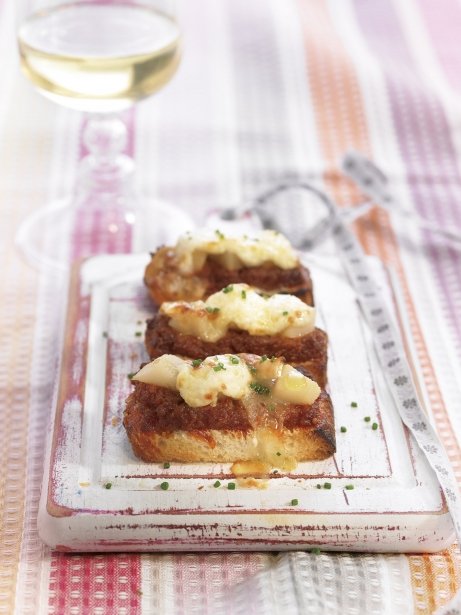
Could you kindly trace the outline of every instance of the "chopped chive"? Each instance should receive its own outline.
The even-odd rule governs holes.
[[[240,362],[238,357],[231,356],[230,359],[231,364],[235,364],[233,365],[239,364],[239,362]]]
[[[251,366],[248,366],[248,368],[251,374],[255,375],[257,371],[255,367]]]
[[[370,422],[371,418],[370,416],[365,416],[364,419],[365,422]]]
[[[227,487],[229,491],[230,490],[235,490],[236,486],[235,483],[228,483]]]
[[[378,425],[375,421],[372,425],[372,430],[376,430],[378,429]]]
[[[316,487],[317,489],[321,489],[322,488],[321,484],[317,484]]]
[[[216,372],[218,372],[227,369],[223,366],[225,365],[221,362],[220,362],[212,368]]]
[[[104,488],[107,489],[111,489],[112,485],[112,483],[110,482],[108,482],[104,484]]]
[[[108,333],[107,331],[103,331],[102,335],[104,338],[108,338]]]
[[[262,355],[260,361],[261,363],[267,361],[265,360],[269,360],[268,359],[267,355]]]
[[[223,238],[224,240],[225,236],[218,228],[217,230],[216,228],[215,233],[218,237],[218,238],[222,240]]]
[[[138,337],[142,336],[142,332],[138,331],[136,333],[135,331],[135,336]]]
[[[221,291],[226,294],[227,294],[233,291],[234,288],[233,285],[228,285]]]
[[[298,499],[292,499],[291,501],[291,505],[293,506],[297,506],[299,503]]]
[[[249,386],[253,391],[259,395],[269,395],[270,393],[270,388],[260,383],[255,382],[251,382]]]
[[[345,426],[341,426],[340,428],[340,432],[342,433],[346,433],[347,432],[347,428]]]
[[[331,483],[327,482],[325,482],[323,486],[325,490],[326,489],[331,489],[332,486]]]
[[[345,486],[345,489],[348,490],[352,490],[354,489],[354,485],[350,484],[349,484]]]
[[[216,307],[206,307],[206,311],[211,314],[214,314],[219,312],[220,310],[220,308]]]
[[[160,488],[165,491],[169,489],[169,483],[165,481],[160,484]]]
[[[313,548],[312,550],[311,548],[311,553],[316,554],[321,554],[321,549],[319,548]]]
[[[277,457],[278,456],[281,456],[281,453],[280,452],[276,452]]]
[[[201,359],[194,359],[192,362],[192,367],[196,368],[200,366],[202,364],[203,360]]]
[[[213,486],[216,488],[220,487],[221,486],[221,482],[218,480],[216,480]]]
[[[245,300],[247,296],[246,292],[247,291],[243,290],[241,292],[241,298]]]
[[[136,372],[131,372],[127,374],[128,379],[132,380],[131,379],[136,375]]]
[[[358,406],[357,402],[353,401],[352,401],[350,405],[352,406],[350,407],[356,408]]]
[[[284,311],[282,314],[283,316],[287,316],[288,315],[288,311]]]
[[[170,464],[169,462],[166,462],[163,464],[163,468],[166,469],[170,468]]]

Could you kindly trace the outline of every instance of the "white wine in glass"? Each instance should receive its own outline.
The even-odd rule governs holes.
[[[72,2],[18,0],[18,42],[22,70],[39,92],[56,103],[93,114],[85,127],[84,142],[90,153],[82,162],[75,192],[71,199],[37,212],[22,224],[17,240],[20,248],[36,264],[52,264],[56,259],[53,251],[57,243],[51,240],[44,246],[42,239],[44,224],[50,233],[64,225],[70,234],[79,214],[85,208],[103,212],[111,232],[123,231],[123,226],[135,224],[148,211],[133,191],[133,160],[122,153],[126,144],[126,127],[116,113],[159,90],[173,77],[180,60],[180,35],[172,3],[167,0],[141,0],[137,2],[126,0],[91,0]],[[175,221],[186,218],[174,207],[150,202],[149,207],[157,220],[174,217]]]

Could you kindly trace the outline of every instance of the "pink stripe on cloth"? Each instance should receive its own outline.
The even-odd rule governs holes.
[[[49,612],[57,615],[74,612],[84,614],[97,612],[96,609],[100,609],[102,613],[128,613],[132,615],[139,615],[141,611],[141,591],[140,556],[124,554],[98,555],[71,555],[59,553],[54,553],[51,559],[48,608]]]
[[[79,613],[95,613],[98,608],[105,613],[128,613],[136,615],[141,612],[140,592],[141,576],[141,557],[137,554],[71,555],[54,552],[51,557],[51,569],[49,587],[49,611],[58,615],[75,611]],[[73,260],[89,254],[129,252],[131,248],[131,231],[126,225],[122,225],[124,232],[112,234],[109,229],[111,224],[120,224],[120,220],[103,211],[98,211],[90,216],[87,211],[81,210],[76,217],[76,226],[72,238],[71,255]],[[134,131],[135,115],[134,111],[128,111],[124,117],[128,130],[127,154],[132,156],[134,152]],[[80,150],[81,159],[88,153],[82,143]],[[80,131],[82,136],[85,126],[84,122]]]
[[[275,565],[275,559],[266,554],[250,553],[212,553],[208,554],[174,554],[174,613],[185,615],[189,613],[212,613],[214,609],[225,604],[227,614],[242,613],[249,615],[259,615],[262,606],[260,589],[257,582],[258,574],[268,570]],[[253,586],[251,591],[247,585]]]
[[[131,227],[126,223],[124,210],[118,209],[96,210],[90,214],[90,209],[83,206],[77,213],[71,241],[71,261],[93,254],[110,253],[125,253],[130,252],[132,239]],[[134,138],[135,112],[133,108],[122,115],[128,130],[128,138],[125,153],[130,156],[134,156]],[[86,125],[86,121],[82,123],[81,134],[80,159],[89,153],[82,142],[82,136]]]
[[[434,2],[434,0],[419,0],[419,4],[421,8],[421,13],[431,41],[434,52],[451,86],[460,93],[461,91],[461,58],[459,50],[460,44],[461,14],[461,4],[456,0],[444,0],[441,2]]]

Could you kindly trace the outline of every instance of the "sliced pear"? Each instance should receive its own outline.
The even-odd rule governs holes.
[[[179,371],[186,363],[184,360],[174,355],[165,354],[146,365],[133,377],[133,380],[155,385],[169,389],[176,390],[176,382]]]
[[[227,251],[221,254],[215,254],[210,257],[217,262],[227,270],[234,270],[238,269],[242,267],[242,260],[237,256],[239,255],[229,251]]]
[[[305,376],[290,365],[284,365],[280,376],[275,383],[273,390],[273,396],[278,399],[291,403],[298,404],[305,404],[309,405],[313,404],[320,394],[321,390],[319,386],[316,382]]]
[[[194,272],[196,272],[201,271],[205,263],[207,256],[206,252],[199,250],[195,250],[192,255],[192,268]]]

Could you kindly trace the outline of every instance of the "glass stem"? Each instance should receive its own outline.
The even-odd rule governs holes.
[[[83,141],[89,153],[82,161],[77,184],[77,188],[81,197],[91,195],[98,201],[103,196],[127,198],[133,191],[134,160],[123,153],[127,143],[127,129],[123,121],[116,115],[99,114],[91,116],[86,124],[83,137]]]

